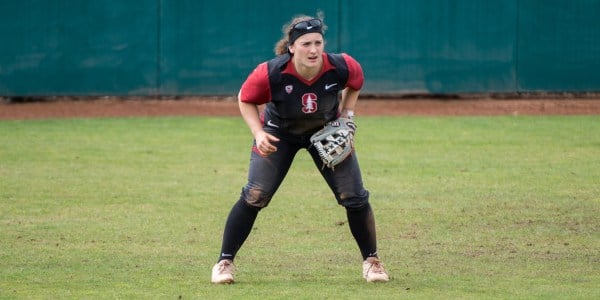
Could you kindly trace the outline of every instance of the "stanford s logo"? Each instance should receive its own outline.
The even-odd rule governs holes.
[[[313,93],[307,93],[302,96],[302,111],[306,114],[308,114],[316,112],[318,108],[317,101],[317,95]]]

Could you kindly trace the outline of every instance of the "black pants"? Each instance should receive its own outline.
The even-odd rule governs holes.
[[[338,204],[347,207],[360,207],[368,203],[368,192],[363,185],[361,173],[355,151],[333,170],[324,166],[315,148],[310,146],[310,135],[301,136],[282,134],[266,126],[265,130],[281,139],[276,145],[278,150],[268,156],[259,155],[254,145],[251,155],[247,185],[243,188],[241,197],[250,205],[259,208],[263,208],[267,206],[287,174],[296,155],[301,149],[307,149],[319,171],[334,194]]]
[[[364,259],[370,256],[377,256],[377,249],[375,223],[373,214],[369,201],[369,194],[363,185],[361,173],[355,151],[333,169],[324,166],[315,148],[310,146],[310,135],[303,136],[291,135],[280,133],[269,127],[264,127],[268,132],[278,137],[280,140],[276,145],[279,150],[267,156],[260,155],[254,143],[252,150],[247,184],[243,188],[239,199],[232,209],[227,220],[223,236],[223,243],[219,259],[233,259],[249,234],[259,211],[263,208],[267,207],[289,170],[296,154],[303,149],[307,149],[319,171],[332,191],[338,203],[346,208],[349,226]]]

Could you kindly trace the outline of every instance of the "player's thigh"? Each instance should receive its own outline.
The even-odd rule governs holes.
[[[323,177],[334,194],[339,204],[344,205],[348,204],[349,201],[359,203],[367,201],[368,197],[368,191],[364,188],[361,171],[359,165],[356,155],[354,152],[343,161],[332,169],[324,166],[317,152],[315,151],[309,150],[315,164],[319,169]]]

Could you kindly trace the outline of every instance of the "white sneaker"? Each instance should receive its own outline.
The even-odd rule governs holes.
[[[211,282],[217,284],[229,284],[234,282],[233,273],[234,266],[232,261],[226,259],[218,262],[212,269],[212,273]]]
[[[383,265],[378,258],[374,257],[369,257],[363,263],[363,276],[367,282],[385,282],[389,281],[389,277],[384,268]]]

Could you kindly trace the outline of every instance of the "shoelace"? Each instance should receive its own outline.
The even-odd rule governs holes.
[[[369,269],[369,272],[378,273],[384,273],[384,269],[382,264],[378,261],[374,261],[371,265]]]
[[[223,261],[223,263],[219,264],[219,272],[222,273],[233,273],[233,265],[229,262],[227,261]]]

